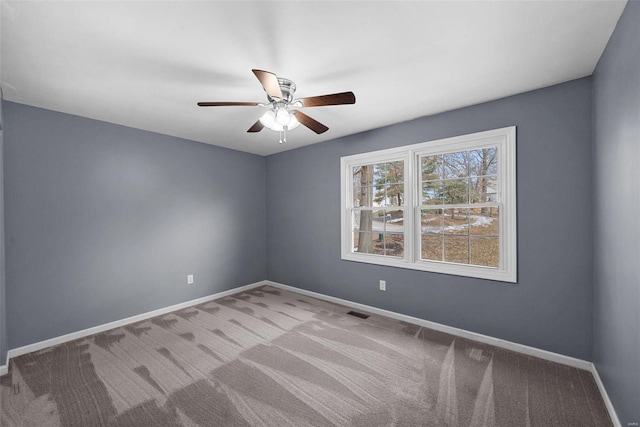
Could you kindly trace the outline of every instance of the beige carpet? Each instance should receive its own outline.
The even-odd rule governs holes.
[[[348,314],[349,308],[270,287],[262,287],[23,356],[11,360],[8,374],[0,379],[1,425],[6,426],[339,426],[612,426],[590,373],[379,316],[362,319]]]

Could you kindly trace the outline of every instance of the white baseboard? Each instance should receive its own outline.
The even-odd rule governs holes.
[[[7,373],[10,359],[18,356],[77,339],[151,318],[160,315],[217,299],[264,285],[268,285],[285,290],[354,308],[414,324],[457,336],[477,341],[523,354],[532,356],[591,372],[595,380],[615,427],[622,427],[604,386],[594,364],[588,361],[571,357],[465,330],[363,304],[302,289],[272,281],[265,280],[207,296],[112,322],[17,348],[8,351],[6,365],[0,365],[0,376]]]
[[[53,346],[88,336],[148,319],[157,316],[220,298],[267,284],[267,280],[258,282],[235,288],[170,306],[137,315],[68,334],[38,342],[21,347],[9,350],[7,354],[7,365],[0,366],[0,375],[6,372],[10,359],[16,357]]]
[[[596,366],[592,362],[591,367],[591,372],[594,378],[600,393],[604,401],[606,407],[610,416],[615,427],[622,427],[622,426],[615,410],[597,370]]]
[[[369,312],[403,321],[458,336],[517,352],[593,372],[592,363],[587,361],[512,342],[414,317],[367,305],[302,289],[271,281],[265,280],[174,305],[130,317],[35,343],[9,350],[7,356],[7,364],[0,366],[0,374],[6,370],[10,359],[22,355],[112,329],[120,327],[174,311],[220,298],[267,284],[275,287]]]
[[[351,307],[425,327],[453,335],[477,341],[523,354],[532,356],[584,370],[591,371],[592,362],[532,347],[449,326],[415,317],[402,314],[383,309],[338,298],[329,296],[279,283],[270,281],[266,281],[269,285],[324,300]]]

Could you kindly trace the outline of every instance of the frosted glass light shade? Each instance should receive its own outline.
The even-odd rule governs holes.
[[[285,126],[287,127],[287,130],[292,130],[299,126],[299,123],[296,118],[294,114],[284,108],[279,108],[277,111],[269,110],[263,114],[263,116],[259,119],[262,124],[266,127],[272,130],[277,131],[283,131]]]

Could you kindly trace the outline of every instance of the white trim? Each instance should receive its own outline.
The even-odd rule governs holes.
[[[341,260],[351,261],[409,269],[500,281],[517,284],[517,236],[516,153],[516,126],[503,128],[371,152],[341,157]],[[417,233],[420,228],[420,190],[416,180],[420,181],[418,163],[420,156],[478,149],[490,146],[498,147],[498,171],[499,177],[498,204],[500,208],[500,264],[497,268],[445,262],[420,260],[420,240]],[[357,209],[353,207],[353,189],[351,168],[360,165],[394,161],[402,159],[405,163],[404,185],[405,189],[404,211],[405,227],[404,235],[405,239],[403,258],[353,252],[352,210]]]
[[[120,327],[174,311],[210,301],[267,284],[267,280],[254,283],[231,289],[207,296],[151,311],[119,320],[100,325],[38,342],[21,347],[9,350],[7,354],[7,367],[8,367],[10,359],[16,357],[53,346],[116,328]],[[3,373],[1,366],[0,373]]]
[[[414,324],[457,336],[473,340],[523,354],[532,356],[584,370],[591,371],[591,362],[513,342],[449,326],[426,320],[367,305],[298,288],[271,281],[265,281],[271,286],[350,307]]]
[[[12,358],[84,337],[116,328],[164,314],[252,289],[259,286],[267,285],[335,303],[414,324],[509,350],[585,370],[594,372],[593,364],[587,361],[508,341],[411,316],[363,304],[306,290],[268,280],[264,280],[207,296],[170,306],[90,328],[9,350],[7,354],[7,365],[0,365],[0,373],[5,372]],[[598,377],[594,374],[599,387],[604,390]]]
[[[261,281],[167,307],[123,319],[47,340],[10,350],[7,354],[7,360],[6,365],[0,365],[0,376],[7,374],[10,359],[25,354],[108,330],[123,326],[177,310],[217,299],[264,285],[268,285],[285,290],[320,299],[414,324],[457,336],[477,341],[523,354],[532,356],[591,372],[610,416],[615,427],[622,427],[616,412],[594,364],[587,361],[508,341],[457,328],[367,305],[298,288],[280,283],[267,280]]]
[[[615,427],[622,427],[614,407],[610,399],[603,383],[599,375],[596,366],[592,362],[590,370],[592,374],[602,397],[611,419]]]

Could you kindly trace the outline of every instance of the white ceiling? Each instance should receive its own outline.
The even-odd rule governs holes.
[[[238,1],[191,2],[145,1],[128,2],[70,1],[1,1],[1,87],[7,100],[259,154],[266,155],[575,79],[592,74],[627,1],[424,1],[349,1],[248,2]],[[271,71],[297,83],[297,98],[353,90],[358,101],[355,105],[307,108],[303,111],[331,129],[320,136],[301,126],[289,134],[287,144],[279,145],[277,133],[266,129],[258,134],[245,133],[264,111],[261,107],[196,107],[197,101],[266,101],[266,95],[251,71],[252,67]]]

